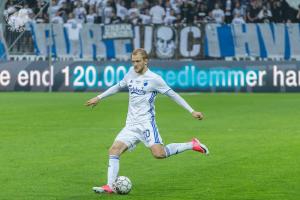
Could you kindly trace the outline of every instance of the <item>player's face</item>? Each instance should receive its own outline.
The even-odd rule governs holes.
[[[147,69],[147,64],[148,60],[143,58],[141,54],[135,54],[137,55],[132,55],[132,63],[134,67],[135,72],[138,73],[143,74]]]

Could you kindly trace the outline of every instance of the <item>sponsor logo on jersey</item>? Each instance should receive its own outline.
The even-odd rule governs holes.
[[[144,95],[146,94],[146,91],[142,89],[140,89],[136,87],[129,87],[129,91],[131,94]]]

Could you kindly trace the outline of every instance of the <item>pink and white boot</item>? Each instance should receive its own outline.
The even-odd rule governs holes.
[[[103,185],[105,186],[98,187],[94,187],[92,188],[94,192],[99,193],[113,193],[114,192],[109,185]]]
[[[193,138],[191,142],[192,142],[193,147],[192,150],[197,151],[206,155],[210,154],[209,153],[209,150],[208,149],[205,145],[200,143],[200,142],[197,138]]]

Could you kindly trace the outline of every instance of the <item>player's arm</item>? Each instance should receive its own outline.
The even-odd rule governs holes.
[[[203,115],[202,113],[194,110],[183,98],[174,91],[171,89],[168,90],[168,91],[164,93],[165,95],[169,97],[178,104],[184,108],[191,113],[193,117],[199,120],[202,120],[204,116]]]
[[[121,84],[117,84],[113,86],[108,89],[104,92],[97,96],[87,101],[85,105],[87,106],[91,106],[93,107],[97,105],[100,100],[102,100],[102,99],[112,95],[116,93],[122,89],[123,88],[119,85]]]
[[[84,104],[87,106],[91,106],[93,107],[97,105],[99,101],[118,92],[123,88],[127,87],[127,83],[128,75],[132,69],[129,70],[129,71],[119,83],[111,87],[104,92],[97,96],[89,100]]]
[[[202,113],[194,110],[185,100],[168,86],[164,80],[160,77],[157,77],[155,83],[156,84],[155,86],[156,90],[162,94],[164,94],[171,98],[171,99],[184,108],[191,113],[193,117],[197,119],[202,120],[204,116],[203,115]]]

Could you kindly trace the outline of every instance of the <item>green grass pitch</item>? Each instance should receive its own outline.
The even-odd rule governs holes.
[[[116,135],[125,124],[128,97],[126,93],[118,94],[106,99],[93,109],[83,107],[84,102],[97,94],[95,93],[0,93],[0,200],[80,200],[117,199],[158,200],[162,199],[179,200],[192,199],[219,200],[294,200],[300,197],[300,94],[201,94],[197,95],[181,94],[195,109],[204,112],[206,120],[200,121],[194,120],[190,114],[167,97],[159,95],[156,100],[157,125],[165,143],[189,141],[194,135],[209,147],[211,155],[207,157],[192,151],[187,152],[162,160],[153,159],[149,150],[141,143],[135,151],[125,153],[120,160],[120,175],[128,176],[133,181],[133,189],[129,195],[99,195],[92,192],[92,186],[104,184],[106,180],[108,150]]]

